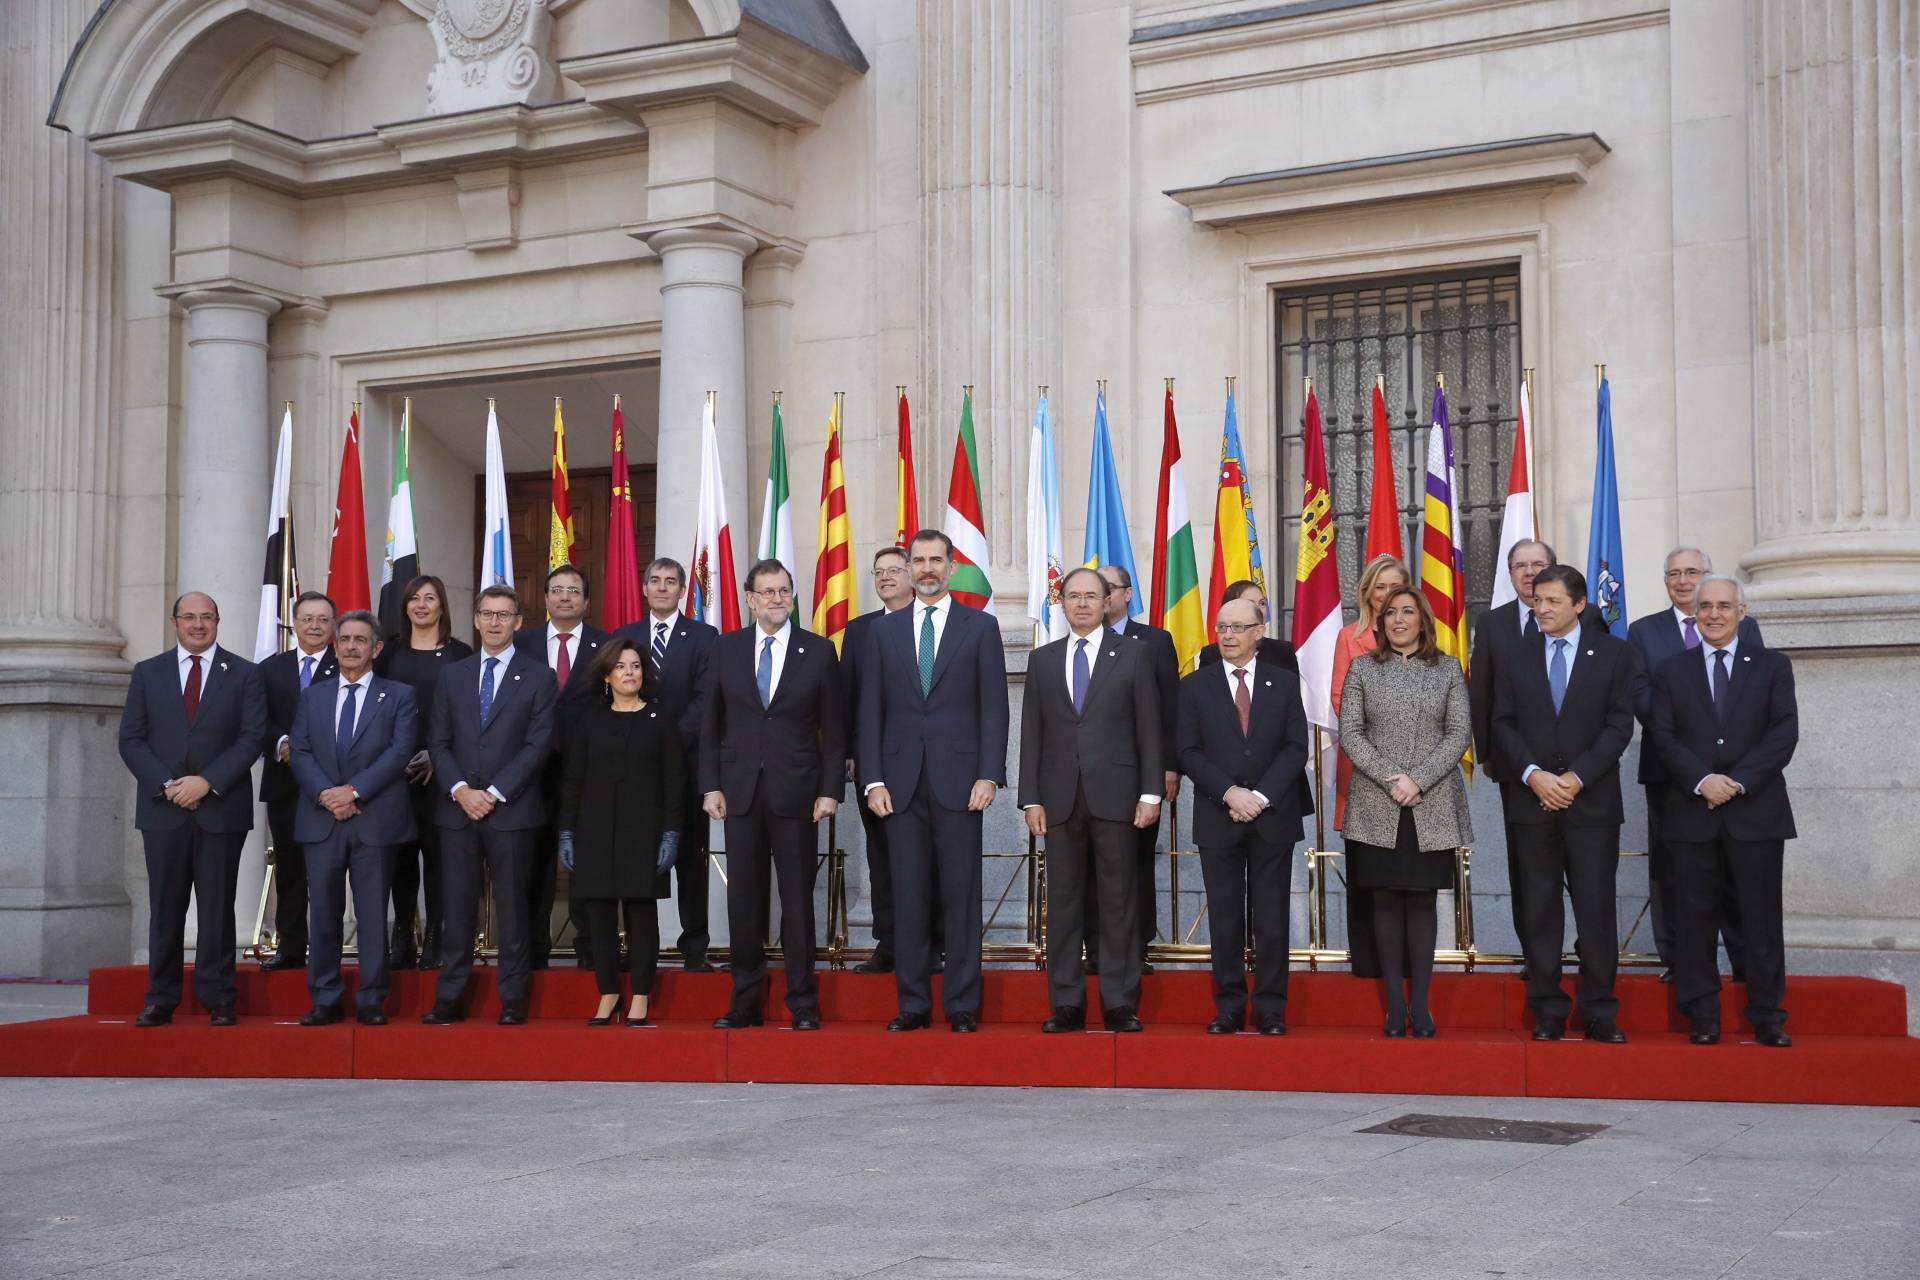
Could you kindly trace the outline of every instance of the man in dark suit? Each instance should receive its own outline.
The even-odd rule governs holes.
[[[1129,614],[1134,592],[1129,573],[1120,565],[1103,565],[1097,571],[1110,588],[1103,619],[1113,633],[1142,648],[1155,689],[1160,721],[1163,785],[1155,789],[1168,803],[1177,798],[1179,782],[1175,743],[1180,665],[1171,635],[1163,629],[1132,619]],[[1171,810],[1161,807],[1153,823],[1136,831],[1136,931],[1142,974],[1154,971],[1144,957],[1157,932],[1157,893],[1155,867],[1160,815]],[[1096,878],[1089,881],[1084,917],[1088,971],[1098,970],[1100,929]]]
[[[436,1025],[458,1022],[464,1015],[461,1003],[470,974],[483,864],[495,888],[502,1026],[525,1024],[530,952],[527,882],[546,817],[540,782],[553,737],[558,689],[551,670],[516,653],[512,638],[521,613],[516,595],[506,586],[485,587],[476,598],[474,620],[481,650],[447,667],[437,686],[430,720],[429,747],[435,784],[444,789],[434,817],[441,834],[446,949],[434,1006],[422,1021]]]
[[[878,618],[907,607],[913,598],[906,550],[892,545],[875,552],[871,572],[880,608],[850,619],[844,634],[840,653],[841,704],[845,722],[843,737],[848,757],[846,774],[858,797],[859,714],[861,678],[871,641],[871,627]],[[875,946],[870,958],[854,966],[856,973],[894,973],[894,911],[892,863],[886,837],[887,825],[864,804],[856,804],[864,830]],[[933,883],[933,951],[936,967],[945,953],[937,882]]]
[[[697,760],[711,649],[719,633],[710,625],[679,612],[686,585],[685,569],[675,560],[660,557],[649,564],[642,579],[649,612],[647,618],[621,627],[615,634],[634,639],[645,646],[658,675],[661,701],[672,717],[689,760]],[[686,972],[712,972],[707,956],[710,943],[709,902],[709,823],[695,819],[685,833],[674,872],[681,931],[677,944]],[[696,771],[689,768],[689,814],[701,811]]]
[[[1469,703],[1476,761],[1488,781],[1506,782],[1493,740],[1492,715],[1494,692],[1502,671],[1515,649],[1540,633],[1534,610],[1535,576],[1557,562],[1553,548],[1540,540],[1524,540],[1509,548],[1506,568],[1517,598],[1484,612],[1475,627],[1469,665]],[[1524,943],[1526,924],[1516,838],[1510,822],[1504,826],[1510,910],[1516,941]],[[1597,610],[1584,610],[1579,622],[1586,631],[1607,632]]]
[[[990,615],[954,601],[947,588],[954,565],[952,540],[938,530],[920,530],[908,550],[915,595],[913,606],[876,622],[861,696],[860,773],[865,801],[875,815],[886,819],[895,875],[897,989],[901,1008],[888,1029],[907,1032],[930,1026],[933,884],[938,880],[945,923],[944,1011],[953,1032],[977,1032],[981,990],[982,892],[982,816],[1004,781],[1009,712],[1004,654],[998,626]]]
[[[149,885],[149,988],[136,1027],[167,1025],[182,997],[185,919],[190,896],[197,900],[196,991],[216,1026],[235,1025],[235,897],[242,846],[255,821],[251,769],[268,735],[266,698],[256,665],[216,645],[219,609],[205,593],[188,592],[175,601],[171,615],[177,646],[134,666],[119,732],[119,753],[136,781],[135,826],[142,834]]]
[[[1248,998],[1245,966],[1246,922],[1250,909],[1256,955],[1252,1005],[1259,1032],[1284,1036],[1288,981],[1292,849],[1302,836],[1302,815],[1297,800],[1307,761],[1307,724],[1297,675],[1257,656],[1264,620],[1252,602],[1242,599],[1224,602],[1214,625],[1221,662],[1199,668],[1181,681],[1178,733],[1180,767],[1195,787],[1193,827],[1207,893],[1216,1017],[1207,1026],[1211,1034],[1232,1034],[1245,1028]]]
[[[571,729],[593,694],[588,672],[608,634],[585,621],[591,601],[586,573],[569,563],[548,570],[545,588],[545,600],[549,621],[543,626],[525,626],[514,634],[516,653],[548,666],[554,672],[559,693],[554,737],[542,778],[543,799],[549,820],[535,853],[532,877],[527,888],[532,929],[530,967],[539,971],[548,967],[553,941],[552,914],[557,886],[559,797],[564,750]],[[591,967],[591,945],[584,914],[570,898],[568,913],[575,930],[575,951],[579,967]]]
[[[1699,583],[1712,574],[1711,561],[1701,549],[1683,545],[1667,553],[1663,578],[1671,606],[1632,622],[1627,638],[1637,657],[1634,690],[1635,714],[1643,729],[1638,779],[1645,789],[1648,820],[1647,846],[1650,913],[1656,949],[1665,968],[1663,979],[1671,980],[1674,963],[1672,912],[1673,891],[1671,856],[1664,838],[1661,813],[1668,776],[1650,739],[1653,673],[1670,658],[1684,651],[1696,651],[1701,643],[1695,612]],[[1744,970],[1737,903],[1731,892],[1731,877],[1722,877],[1728,891],[1720,905],[1720,934],[1724,940],[1736,982],[1743,980]],[[1739,643],[1755,650],[1763,644],[1757,621],[1747,616],[1739,623]]]
[[[268,656],[258,664],[267,700],[271,741],[265,753],[260,785],[261,799],[266,806],[274,869],[276,947],[273,956],[262,963],[263,970],[300,969],[306,965],[308,940],[308,879],[303,850],[294,830],[300,790],[290,766],[290,736],[304,691],[317,681],[332,679],[337,671],[332,645],[336,608],[332,600],[320,592],[304,592],[295,601],[293,629],[297,647]]]
[[[1782,890],[1784,843],[1797,835],[1783,771],[1797,747],[1797,709],[1792,666],[1786,655],[1749,643],[1740,634],[1747,615],[1743,588],[1735,579],[1709,576],[1698,584],[1697,623],[1702,645],[1669,657],[1654,673],[1649,732],[1666,772],[1662,826],[1673,858],[1675,993],[1680,1008],[1691,1017],[1693,1043],[1716,1044],[1720,1033],[1715,923],[1724,878],[1730,880],[1743,922],[1749,1019],[1761,1045],[1787,1048]]]
[[[1114,634],[1105,624],[1105,607],[1112,588],[1101,573],[1081,566],[1070,571],[1060,585],[1069,635],[1031,651],[1023,702],[1019,798],[1030,834],[1046,840],[1048,969],[1052,1012],[1042,1029],[1052,1034],[1086,1028],[1086,976],[1080,956],[1088,897],[1095,898],[1107,937],[1117,941],[1101,954],[1100,994],[1107,1031],[1141,1031],[1138,1015],[1141,951],[1130,943],[1139,918],[1136,832],[1156,826],[1163,791],[1162,734],[1154,676],[1146,647]]]
[[[300,1025],[321,1026],[342,1022],[344,988],[341,971],[346,884],[350,876],[360,945],[357,1017],[362,1025],[385,1025],[389,970],[385,939],[386,913],[396,849],[414,838],[415,823],[404,775],[419,735],[413,689],[404,683],[373,677],[371,665],[381,646],[377,616],[358,609],[341,617],[336,628],[337,678],[316,682],[303,694],[293,728],[291,763],[301,794],[294,832],[308,852],[313,911],[308,976],[312,1007]]]
[[[1564,920],[1562,883],[1573,903],[1580,968],[1579,1008],[1588,1041],[1624,1043],[1614,991],[1618,948],[1615,881],[1623,816],[1618,765],[1632,734],[1633,654],[1624,640],[1582,626],[1587,588],[1583,573],[1556,563],[1533,577],[1533,607],[1542,635],[1525,638],[1499,668],[1492,709],[1493,760],[1500,772],[1504,817],[1515,843],[1526,926],[1521,936],[1536,1041],[1562,1038],[1571,1006],[1561,983]]]
[[[780,561],[768,559],[753,564],[746,577],[746,595],[755,626],[720,636],[713,647],[697,771],[706,815],[724,823],[728,871],[728,917],[734,986],[731,1008],[713,1024],[721,1029],[740,1029],[763,1024],[769,861],[777,878],[788,1007],[794,1030],[818,1030],[821,1024],[815,961],[813,893],[817,822],[835,813],[845,785],[839,674],[832,643],[792,624],[793,579]]]

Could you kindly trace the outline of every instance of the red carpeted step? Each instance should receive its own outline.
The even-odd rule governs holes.
[[[1555,1043],[1526,1043],[1528,1093],[1535,1096],[1920,1106],[1920,1038],[1881,1036],[1808,1035],[1796,1029],[1792,1049],[1766,1049],[1744,1037],[1731,1035],[1719,1046],[1692,1046],[1682,1033],[1642,1033],[1623,1046],[1596,1045],[1573,1039]]]
[[[1033,1026],[988,1023],[975,1034],[954,1034],[938,1016],[931,1028],[915,1032],[889,1033],[882,1022],[828,1023],[818,1032],[793,1032],[784,1025],[727,1033],[727,1079],[740,1082],[1112,1087],[1114,1080],[1114,1041],[1127,1038],[1101,1032],[1044,1036]]]
[[[1493,1030],[1449,1030],[1432,1040],[1386,1040],[1377,1028],[1366,1031],[1348,1028],[1292,1029],[1285,1038],[1246,1033],[1213,1037],[1202,1028],[1151,1026],[1143,1034],[1116,1036],[1116,1086],[1121,1087],[1518,1096],[1526,1093],[1525,1044],[1512,1032]]]
[[[264,1017],[242,1017],[234,1027],[213,1028],[202,1015],[177,1015],[174,1024],[157,1028],[134,1028],[130,1016],[82,1016],[0,1026],[0,1076],[49,1076],[232,1078],[350,1078],[354,1073],[354,1029],[349,1023],[321,1028],[301,1028],[288,1021]]]
[[[1788,977],[1785,1004],[1795,1034],[1905,1037],[1907,1033],[1906,990],[1898,984],[1869,978],[1830,976]],[[1616,995],[1620,1002],[1619,1025],[1628,1032],[1678,1032],[1688,1030],[1691,1021],[1675,1006],[1671,986],[1660,982],[1655,972],[1622,973],[1616,980]],[[1504,993],[1508,1027],[1530,1031],[1534,1021],[1526,1006],[1524,978],[1508,975]],[[1745,986],[1726,980],[1720,990],[1723,1027],[1751,1030],[1742,1013],[1747,999]],[[1571,998],[1577,998],[1578,974],[1570,967],[1561,985]],[[1577,1007],[1569,1023],[1576,1031],[1582,1024]]]
[[[498,1027],[489,1016],[446,1026],[426,1026],[413,1019],[377,1028],[356,1028],[353,1044],[354,1076],[366,1079],[662,1081],[717,1082],[726,1080],[726,1034],[701,1023],[671,1023],[635,1028],[619,1025],[596,1029],[573,1019],[535,1019],[520,1027]]]

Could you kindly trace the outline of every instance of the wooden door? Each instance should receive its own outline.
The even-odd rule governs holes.
[[[515,588],[523,603],[525,626],[546,620],[543,599],[550,529],[551,479],[548,472],[510,474],[506,481],[510,539],[515,572]],[[598,624],[603,593],[610,496],[610,468],[572,471],[569,477],[569,497],[574,519],[576,564],[587,573],[596,600],[590,617]],[[629,464],[633,492],[636,558],[642,569],[654,556],[656,468],[649,464]],[[475,529],[476,547],[480,544],[485,507],[484,475],[476,477]]]

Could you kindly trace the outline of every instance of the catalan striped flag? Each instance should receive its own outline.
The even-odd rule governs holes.
[[[1245,454],[1238,429],[1235,396],[1229,387],[1225,413],[1217,484],[1212,572],[1208,595],[1207,618],[1216,618],[1228,584],[1249,579],[1266,591],[1249,478],[1246,471]]]
[[[813,584],[812,631],[833,641],[837,651],[842,647],[847,623],[857,607],[857,585],[854,571],[851,526],[842,461],[842,398],[836,394],[830,414],[829,431],[825,451],[817,532],[817,555]]]
[[[1421,588],[1435,616],[1437,645],[1442,652],[1457,658],[1464,672],[1468,661],[1468,642],[1465,621],[1465,589],[1454,448],[1444,385],[1436,385],[1428,443],[1421,556]]]
[[[1162,455],[1157,496],[1149,622],[1168,631],[1174,642],[1180,675],[1191,673],[1206,642],[1207,623],[1203,616],[1192,528],[1181,459],[1172,386],[1169,378],[1164,402]]]
[[[576,551],[575,531],[571,509],[561,397],[555,397],[554,406],[551,474],[552,490],[548,566],[549,571],[564,564],[573,564]]]

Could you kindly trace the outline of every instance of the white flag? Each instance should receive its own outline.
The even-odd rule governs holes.
[[[723,632],[737,629],[741,625],[738,581],[735,571],[712,400],[708,399],[703,410],[700,492],[696,524],[696,544],[689,566],[690,582],[685,607],[687,616],[704,621]]]
[[[1491,608],[1517,599],[1516,590],[1506,569],[1513,548],[1521,542],[1537,538],[1533,509],[1530,428],[1531,411],[1530,392],[1527,384],[1523,379],[1520,390],[1518,419],[1516,423],[1510,478],[1501,528],[1497,570],[1494,577]]]
[[[282,651],[290,634],[290,603],[298,594],[293,535],[289,520],[292,415],[290,404],[284,414],[277,446],[266,532],[266,552],[254,657],[256,662]]]
[[[485,518],[481,569],[479,581],[481,588],[499,584],[514,589],[515,580],[510,536],[505,472],[495,408],[490,399],[488,413],[485,459]]]

